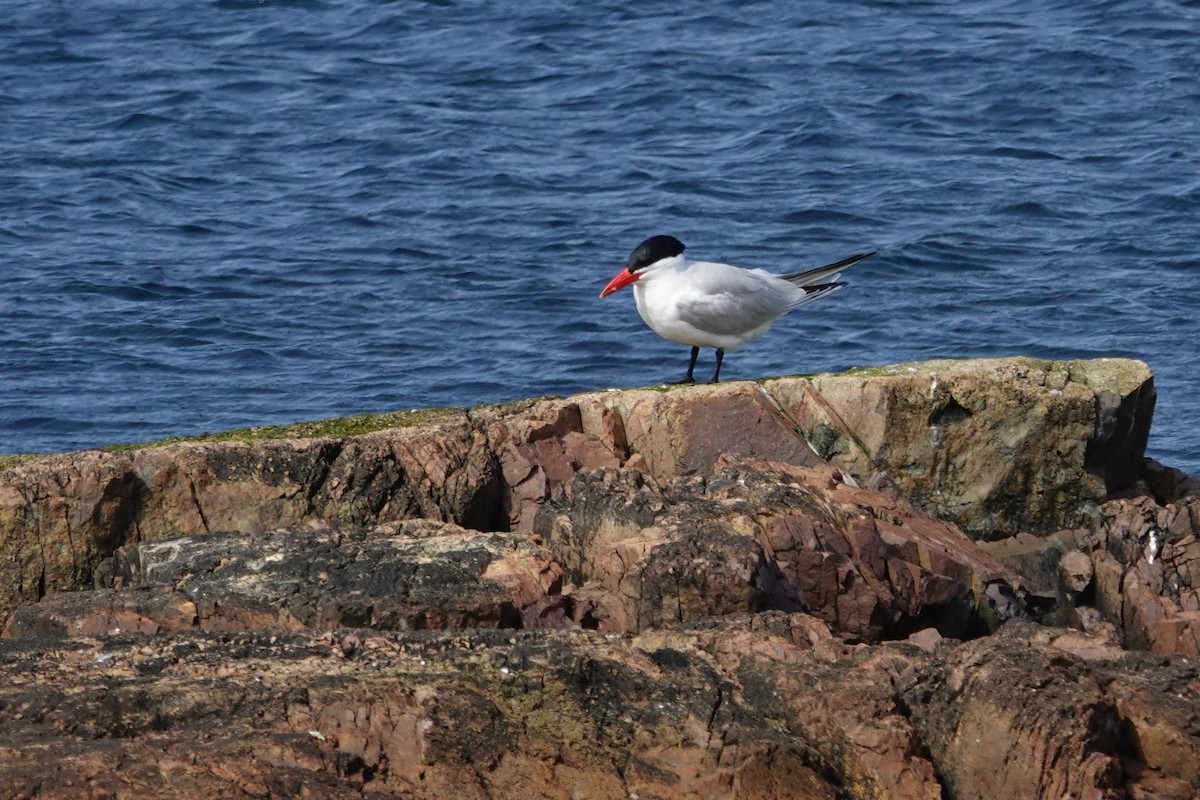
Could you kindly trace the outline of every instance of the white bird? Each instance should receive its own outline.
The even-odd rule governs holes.
[[[862,253],[816,269],[779,275],[760,269],[746,269],[726,264],[689,260],[684,257],[684,244],[670,235],[655,235],[636,246],[623,269],[600,292],[601,299],[632,283],[637,310],[647,325],[664,339],[692,347],[688,371],[681,383],[694,383],[693,372],[702,346],[716,348],[716,367],[710,383],[717,383],[725,350],[731,351],[764,334],[775,320],[789,311],[830,294],[846,285],[837,281],[842,271],[876,253]]]

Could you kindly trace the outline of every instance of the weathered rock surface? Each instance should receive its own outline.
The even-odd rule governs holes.
[[[429,423],[339,438],[188,444],[46,457],[0,472],[0,721],[0,797],[778,798],[1193,798],[1200,795],[1200,482],[1142,458],[1155,395],[1146,366],[1125,360],[1059,363],[1005,359],[918,364],[840,375],[673,389],[599,393],[448,413]]]
[[[822,439],[829,462],[861,477],[883,469],[911,501],[937,515],[955,521],[976,538],[1002,538],[1018,531],[1046,532],[1080,523],[1086,516],[1090,503],[1101,503],[1109,493],[1129,486],[1139,478],[1155,400],[1152,375],[1144,363],[1118,359],[1060,362],[1014,359],[927,362],[838,375],[819,375],[807,380],[767,381],[764,386],[811,439]]]
[[[967,798],[1017,797],[1056,798],[1192,797],[1196,791],[1194,757],[1200,744],[1198,666],[1186,660],[1164,661],[1124,652],[1095,637],[1053,629],[1033,629],[1016,622],[996,636],[941,651],[931,663],[906,675],[902,698],[912,724],[938,768],[949,796]],[[1161,735],[1193,756],[1186,765],[1166,753],[1146,761],[1139,741],[1147,736]],[[1137,718],[1133,710],[1157,692],[1165,695],[1152,720]]]
[[[811,611],[839,633],[867,641],[905,636],[916,629],[935,626],[946,636],[963,637],[982,632],[995,622],[985,589],[1001,585],[1014,602],[1008,616],[1027,616],[1022,578],[983,551],[953,525],[928,517],[897,495],[848,485],[839,471],[829,467],[805,467],[741,460],[714,471],[709,478],[678,478],[661,488],[635,470],[605,470],[576,474],[543,504],[533,528],[559,559],[570,581],[580,587],[573,595],[577,621],[603,630],[632,631],[734,612],[766,610]]]
[[[363,631],[76,637],[46,651],[31,639],[0,643],[0,660],[10,678],[0,685],[0,787],[7,796],[84,797],[397,796],[423,798],[813,797],[817,798],[1184,797],[1196,787],[1196,664],[1146,660],[1078,634],[1010,627],[996,637],[924,651],[907,645],[847,646],[803,614],[742,615],[630,637],[576,631],[383,633]]]
[[[175,632],[188,630],[231,631],[321,629],[364,626],[380,630],[421,630],[429,628],[530,628],[566,625],[561,596],[561,569],[549,552],[514,534],[472,532],[449,523],[412,520],[369,529],[291,528],[260,534],[231,533],[148,542],[121,549],[97,571],[101,591],[61,593],[15,611],[4,634],[11,637]]]
[[[381,630],[490,627],[532,628],[577,625],[606,632],[634,632],[731,613],[771,610],[812,612],[839,634],[866,641],[900,637],[930,626],[945,636],[963,638],[986,632],[1007,618],[1036,616],[1024,602],[1024,580],[951,525],[926,516],[897,495],[847,485],[838,470],[739,460],[717,470],[710,478],[687,477],[660,484],[629,468],[607,468],[573,475],[542,505],[534,525],[535,539],[525,534],[470,531],[449,523],[412,520],[370,528],[291,527],[259,534],[227,533],[152,541],[120,548],[96,570],[99,591],[59,593],[18,609],[9,619],[6,636],[57,636],[114,632],[237,631],[364,626]],[[1000,612],[991,601],[998,591],[1012,603]]]

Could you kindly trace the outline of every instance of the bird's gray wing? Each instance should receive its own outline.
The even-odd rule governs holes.
[[[790,287],[773,285],[750,273],[742,273],[731,279],[730,275],[722,276],[722,291],[701,291],[681,297],[676,305],[679,320],[700,330],[720,335],[738,335],[773,321],[787,310],[791,299]]]

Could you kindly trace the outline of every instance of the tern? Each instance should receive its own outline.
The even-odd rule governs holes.
[[[645,240],[635,248],[623,268],[600,293],[601,299],[631,284],[637,309],[644,322],[662,338],[693,348],[686,376],[680,383],[695,383],[693,375],[701,347],[716,348],[716,367],[709,383],[717,383],[725,354],[763,335],[774,321],[789,311],[833,293],[847,284],[837,281],[843,271],[876,253],[861,253],[816,269],[779,275],[760,269],[747,269],[721,263],[688,260],[684,256],[685,244],[670,235],[656,235]]]

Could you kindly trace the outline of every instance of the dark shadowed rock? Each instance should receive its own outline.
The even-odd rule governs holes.
[[[47,593],[88,585],[95,564],[134,535],[143,486],[128,456],[98,452],[50,456],[0,472],[0,616],[6,616],[19,605],[35,601]]]
[[[561,568],[546,551],[513,534],[471,532],[448,523],[415,520],[368,529],[288,528],[261,534],[223,534],[148,542],[119,550],[97,572],[103,590],[52,595],[37,604],[20,608],[11,618],[4,635],[14,637],[176,632],[196,629],[210,631],[298,630],[304,628],[368,627],[383,630],[420,630],[430,628],[529,628],[567,624],[561,590]]]
[[[1060,605],[1053,618],[1058,622],[1098,632],[1109,630],[1125,647],[1159,653],[1178,653],[1200,658],[1200,518],[1200,482],[1151,462],[1148,466],[1146,490],[1130,490],[1103,504],[1089,529],[1066,530],[1042,537],[1024,534],[980,545],[991,555],[1029,580],[1033,588],[1058,595]]]
[[[913,676],[914,683],[905,696],[914,723],[954,798],[1016,797],[1053,799],[1067,797],[1124,798],[1122,769],[1118,755],[1121,731],[1120,718],[1114,705],[1106,698],[1099,678],[1065,653],[1057,653],[1008,635],[966,644],[950,658],[939,659]],[[1046,727],[1047,718],[1058,721]]]
[[[682,478],[661,486],[629,470],[580,473],[544,504],[533,526],[579,588],[572,593],[579,622],[605,630],[626,631],[736,612],[807,609],[825,620],[834,630],[872,641],[935,625],[946,635],[959,637],[981,632],[988,624],[978,610],[986,586],[1003,583],[1015,599],[1025,590],[1021,580],[953,526],[928,517],[897,496],[847,485],[837,470],[754,462],[724,466],[707,480]]]
[[[1161,653],[1176,652],[1200,659],[1200,496],[1188,496],[1163,506],[1157,505],[1152,498],[1144,496],[1112,501],[1106,504],[1098,529],[1102,547],[1092,553],[1095,575],[1095,607],[1117,626],[1127,647]]]
[[[1004,796],[1038,798],[1083,797],[1121,798],[1130,797],[1183,798],[1200,790],[1193,759],[1179,759],[1182,751],[1194,755],[1200,746],[1198,666],[1182,658],[1152,661],[1085,634],[1014,624],[999,635],[938,652],[931,663],[907,673],[903,697],[913,723],[953,797],[984,798]],[[1163,695],[1163,703],[1145,703],[1155,692]],[[1154,740],[1152,755],[1138,742]],[[1145,709],[1153,719],[1138,716]]]

